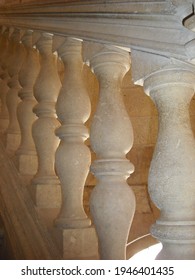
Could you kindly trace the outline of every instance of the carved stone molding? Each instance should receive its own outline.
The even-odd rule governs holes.
[[[165,0],[159,1],[119,1],[75,1],[72,3],[52,3],[32,4],[28,3],[7,7],[1,7],[0,12],[0,25],[17,26],[23,28],[43,31],[68,36],[73,36],[82,39],[105,43],[110,43],[115,45],[127,47],[135,50],[139,50],[185,59],[187,58],[185,44],[195,38],[195,34],[184,26],[184,20],[193,14],[193,6],[191,2]]]

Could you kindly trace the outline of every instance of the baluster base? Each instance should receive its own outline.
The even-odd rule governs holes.
[[[92,226],[86,228],[68,229],[56,229],[53,231],[53,235],[54,235],[59,247],[62,251],[62,255],[63,259],[68,260],[95,260],[99,259],[98,248],[98,242],[96,232],[94,227]]]
[[[153,236],[162,242],[163,247],[155,259],[162,260],[195,260],[195,225],[194,221],[167,221],[157,220],[155,224],[151,228],[151,232]]]
[[[61,205],[61,188],[60,184],[34,184],[34,183],[30,186],[30,190],[32,197],[32,198],[35,204],[38,208],[59,208]]]
[[[0,133],[3,134],[6,130],[8,126],[9,122],[8,118],[4,118],[0,116]]]
[[[20,144],[21,139],[21,135],[17,133],[8,133],[10,132],[6,133],[6,139],[5,141],[6,151],[9,156],[13,156],[18,148]]]
[[[37,155],[23,154],[18,154],[17,152],[16,157],[16,164],[17,168],[21,175],[32,175],[32,176],[36,174],[38,166]]]
[[[75,217],[71,218],[73,217],[68,218],[60,217],[62,218],[57,218],[55,222],[55,225],[56,227],[60,227],[64,229],[73,228],[82,228],[89,227],[91,225],[91,221],[90,220],[87,216],[82,218],[78,217],[73,216]]]
[[[174,244],[163,242],[163,247],[161,251],[159,253],[156,258],[156,260],[195,260],[195,240],[193,240],[193,243],[186,244],[176,243]]]

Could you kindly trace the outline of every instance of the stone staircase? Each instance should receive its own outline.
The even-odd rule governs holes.
[[[0,256],[6,254],[1,251],[5,250],[5,239],[8,240],[10,248],[6,248],[11,259],[43,259],[47,260],[52,259],[61,259],[61,254],[51,237],[46,227],[41,220],[35,208],[28,190],[24,187],[24,183],[11,159],[9,159],[1,142],[0,143],[0,213],[4,228],[4,230],[0,229]]]

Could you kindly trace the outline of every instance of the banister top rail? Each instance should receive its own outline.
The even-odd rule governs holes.
[[[45,1],[34,1],[30,3],[3,5],[0,6],[0,25],[4,25],[9,26],[48,32],[58,35],[65,36],[71,36],[86,40],[104,43],[108,43],[131,49],[140,50],[165,56],[169,56],[186,61],[189,58],[186,50],[186,44],[195,39],[195,34],[184,26],[184,20],[193,14],[193,4],[188,1],[165,0],[163,1],[149,1],[151,0],[135,1],[110,0],[104,1],[87,1],[82,1]]]

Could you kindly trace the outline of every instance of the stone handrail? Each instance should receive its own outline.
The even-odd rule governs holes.
[[[195,38],[194,33],[185,27],[185,19],[193,15],[193,3],[186,1],[182,4],[177,1],[166,0],[162,1],[152,1],[148,0],[142,1],[125,1],[121,0],[113,1],[87,1],[33,1],[32,3],[14,4],[0,7],[0,25],[15,26],[25,29],[30,29],[48,32],[59,35],[75,37],[87,40],[104,43],[108,43],[134,50],[140,50],[181,59],[188,59],[188,55],[185,45]]]

